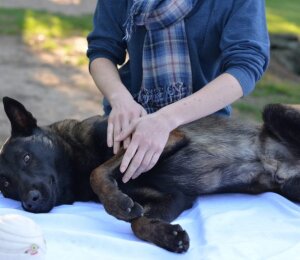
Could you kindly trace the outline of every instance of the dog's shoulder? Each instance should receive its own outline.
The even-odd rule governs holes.
[[[107,120],[105,117],[99,116],[95,116],[87,118],[81,121],[73,119],[67,119],[60,121],[58,121],[50,125],[44,127],[44,129],[46,129],[54,134],[64,138],[78,138],[80,141],[82,138],[86,138],[85,139],[89,136],[93,135],[94,133],[107,127]]]

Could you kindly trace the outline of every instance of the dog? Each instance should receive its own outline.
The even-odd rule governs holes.
[[[19,102],[8,97],[3,98],[4,109],[11,125],[11,135],[2,147],[0,154],[0,189],[5,197],[21,201],[24,210],[35,213],[48,212],[56,205],[70,204],[76,201],[100,201],[108,213],[121,220],[130,222],[134,234],[141,239],[151,242],[167,250],[178,253],[186,252],[189,247],[189,238],[187,232],[179,225],[170,224],[180,213],[192,206],[195,199],[203,194],[225,193],[232,192],[256,194],[269,191],[276,192],[294,201],[300,201],[300,112],[287,106],[276,104],[266,106],[263,112],[263,124],[257,125],[222,116],[212,115],[181,127],[171,132],[168,142],[156,166],[136,179],[123,184],[119,168],[124,151],[114,155],[112,149],[107,147],[106,142],[107,121],[106,117],[96,116],[81,121],[65,120],[46,126],[40,127],[32,114]]]

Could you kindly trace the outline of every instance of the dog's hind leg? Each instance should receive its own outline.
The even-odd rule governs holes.
[[[141,205],[135,202],[127,195],[120,190],[117,184],[116,179],[121,174],[119,168],[124,154],[124,150],[121,150],[118,154],[114,156],[109,160],[98,167],[92,171],[90,178],[90,183],[92,188],[94,192],[98,197],[101,202],[108,213],[112,215],[121,220],[130,221],[131,219],[139,217],[143,215],[143,209]],[[176,130],[171,133],[169,139],[163,152],[161,157],[166,157],[171,155],[187,143],[187,139],[181,131]]]
[[[186,252],[189,247],[189,238],[187,232],[183,230],[180,225],[173,225],[168,222],[173,220],[183,211],[191,207],[194,198],[188,197],[180,193],[172,194],[163,194],[159,195],[159,191],[152,199],[147,197],[148,192],[146,192],[147,203],[145,205],[141,202],[144,207],[144,216],[135,219],[131,221],[131,226],[134,233],[138,238],[151,242],[163,248],[173,252],[180,253]]]

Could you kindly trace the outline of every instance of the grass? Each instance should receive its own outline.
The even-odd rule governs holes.
[[[73,54],[74,65],[86,65],[88,61],[87,60],[84,53],[78,53],[68,39],[75,37],[86,37],[91,30],[92,26],[92,15],[78,16],[69,16],[60,14],[56,14],[43,11],[37,11],[26,9],[12,9],[0,8],[0,35],[20,35],[25,43],[29,45],[36,50],[45,50],[54,52],[59,49],[61,54],[68,56]]]
[[[300,104],[300,93],[299,84],[294,83],[286,81],[278,81],[277,79],[273,79],[273,75],[267,73],[265,77],[257,84],[256,88],[252,94],[247,97],[243,98],[236,102],[233,106],[235,113],[239,114],[248,119],[256,121],[261,121],[261,112],[266,104],[272,103],[293,104]]]
[[[266,0],[266,6],[267,16],[268,28],[271,33],[292,33],[300,35],[300,4],[299,0]]]
[[[65,38],[73,36],[82,36],[84,37],[90,32],[92,24],[92,15],[78,16],[70,16],[58,14],[55,14],[43,11],[37,11],[26,9],[14,9],[0,8],[0,34],[26,35],[29,36],[35,35],[42,34],[46,37],[54,37]]]

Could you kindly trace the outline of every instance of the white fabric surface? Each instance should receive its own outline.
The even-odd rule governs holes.
[[[47,244],[47,260],[62,260],[123,259],[163,260],[174,259],[216,260],[259,259],[264,260],[269,259],[273,260],[300,259],[300,204],[296,204],[274,193],[267,193],[259,195],[231,194],[204,196],[198,199],[193,208],[182,213],[174,223],[180,223],[189,234],[191,241],[190,250],[181,256],[159,248],[149,243],[139,240],[133,235],[129,224],[114,218],[106,213],[101,204],[76,202],[72,205],[64,205],[56,207],[49,214],[32,214],[23,211],[19,202],[4,198],[0,194],[0,215],[7,214],[19,214],[29,217],[42,227]]]

